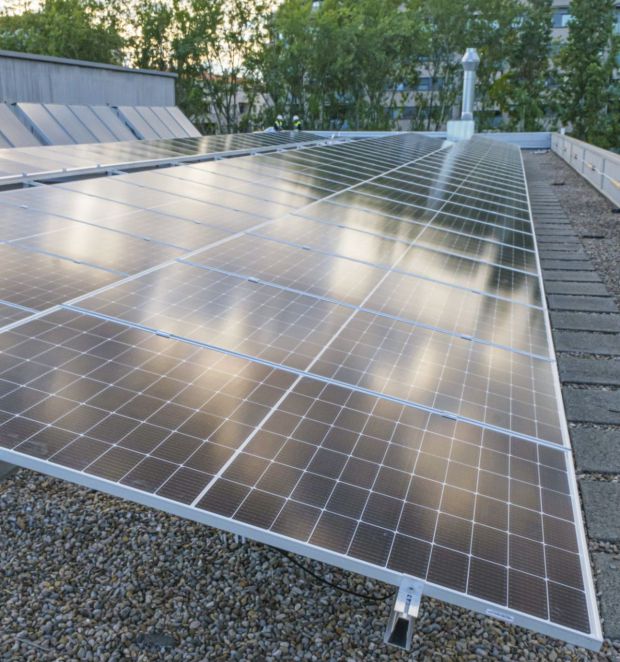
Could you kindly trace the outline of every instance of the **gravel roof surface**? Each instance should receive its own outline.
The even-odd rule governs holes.
[[[620,646],[606,642],[601,654],[593,654],[553,640],[434,600],[424,599],[411,655],[384,646],[381,640],[390,609],[390,602],[372,603],[336,591],[312,579],[271,548],[249,542],[238,546],[231,535],[24,470],[0,482],[0,660],[9,660],[359,660],[475,660],[486,657],[499,660],[620,660]],[[381,594],[391,588],[314,562],[311,567],[332,580],[355,590]]]

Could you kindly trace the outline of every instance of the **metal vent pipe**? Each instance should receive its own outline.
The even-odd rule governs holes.
[[[475,95],[476,71],[480,62],[480,58],[475,48],[467,48],[466,52],[461,61],[464,70],[463,87],[463,95],[461,120],[473,120],[473,110]]]

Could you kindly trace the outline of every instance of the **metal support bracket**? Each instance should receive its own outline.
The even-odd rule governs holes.
[[[413,621],[418,615],[424,586],[423,582],[410,578],[405,578],[401,583],[393,604],[392,611],[386,629],[384,639],[385,643],[405,650],[410,652],[413,634]]]

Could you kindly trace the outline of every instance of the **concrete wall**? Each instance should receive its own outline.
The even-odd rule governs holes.
[[[98,105],[120,105],[175,106],[175,86],[176,74],[172,74],[73,60],[0,50],[0,101]]]
[[[552,150],[562,158],[612,202],[614,206],[620,208],[620,155],[597,147],[565,135],[554,133],[552,137]]]

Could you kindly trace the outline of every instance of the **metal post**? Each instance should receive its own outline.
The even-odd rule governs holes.
[[[466,52],[461,61],[464,70],[463,87],[463,95],[461,120],[473,120],[473,111],[475,95],[476,71],[480,62],[479,56],[475,48],[467,48]]]

